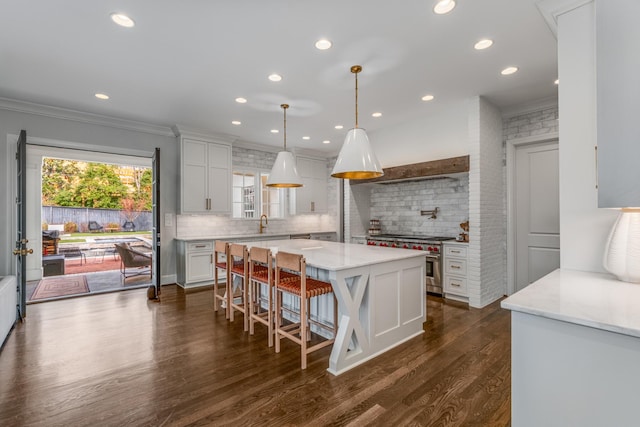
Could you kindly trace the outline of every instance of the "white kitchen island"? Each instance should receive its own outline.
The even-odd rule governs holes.
[[[640,284],[621,282],[609,275],[565,270],[556,270],[503,301],[501,306],[512,311],[512,423],[513,427],[532,426],[578,426],[582,427],[617,426],[639,426],[640,422],[637,405],[640,401]]]
[[[272,240],[242,242],[249,247],[257,246],[271,249],[274,254],[281,251],[305,255],[309,274],[331,282],[338,302],[339,316],[338,330],[330,358],[328,372],[337,375],[363,363],[392,348],[424,332],[423,324],[426,320],[425,253],[421,251],[378,247],[313,240]]]

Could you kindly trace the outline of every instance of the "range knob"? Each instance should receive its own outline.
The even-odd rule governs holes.
[[[433,247],[433,251],[435,252],[439,252],[439,248],[437,247]]]
[[[434,251],[434,248],[430,246],[426,249],[428,249],[428,251]]]
[[[404,249],[408,249],[410,247],[406,244],[404,244],[403,247]]]
[[[422,246],[418,246],[417,249],[419,250],[423,250],[423,247]]]
[[[418,248],[418,246],[414,245],[412,248],[412,249],[417,250]]]
[[[388,243],[381,243],[380,246],[388,247]]]
[[[397,246],[395,243],[391,245],[392,248],[396,248]]]

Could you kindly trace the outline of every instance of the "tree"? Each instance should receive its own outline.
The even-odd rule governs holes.
[[[42,168],[42,205],[53,205],[57,204],[55,200],[58,198],[65,200],[70,198],[70,193],[79,179],[80,171],[77,161],[49,158],[44,158]]]
[[[121,207],[120,200],[127,195],[127,188],[121,181],[119,177],[114,171],[113,165],[94,163],[88,163],[84,172],[81,176],[77,186],[72,190],[70,199],[61,195],[60,200],[56,200],[60,206],[74,206],[117,209]]]

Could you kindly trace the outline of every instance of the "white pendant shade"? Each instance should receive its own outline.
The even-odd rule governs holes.
[[[640,209],[623,209],[615,223],[606,245],[603,264],[605,269],[616,276],[620,280],[628,282],[640,283]]]
[[[285,188],[300,187],[302,186],[302,182],[298,174],[294,157],[292,153],[288,151],[280,151],[278,154],[266,184],[269,187],[278,187]]]
[[[384,174],[381,166],[371,147],[368,137],[364,129],[358,128],[354,128],[348,132],[332,172],[332,177],[348,179],[367,179],[379,177]]]

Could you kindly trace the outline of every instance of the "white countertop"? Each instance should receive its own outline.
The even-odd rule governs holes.
[[[399,260],[420,257],[426,257],[426,252],[413,250],[394,248],[375,247],[358,244],[354,244],[304,239],[300,240],[286,240],[251,241],[242,243],[249,247],[256,246],[270,249],[274,255],[280,250],[304,255],[307,265],[330,271],[334,271]]]
[[[506,309],[586,326],[636,337],[640,337],[640,284],[636,284],[618,281],[612,275],[558,269],[502,301],[501,306]]]
[[[209,235],[186,237],[174,237],[175,240],[188,242],[195,241],[211,240],[240,239],[255,239],[264,238],[287,237],[291,235],[310,234],[318,234],[335,233],[335,231],[311,231],[309,232],[299,232],[277,233],[278,232],[270,233],[241,234],[229,235]]]

